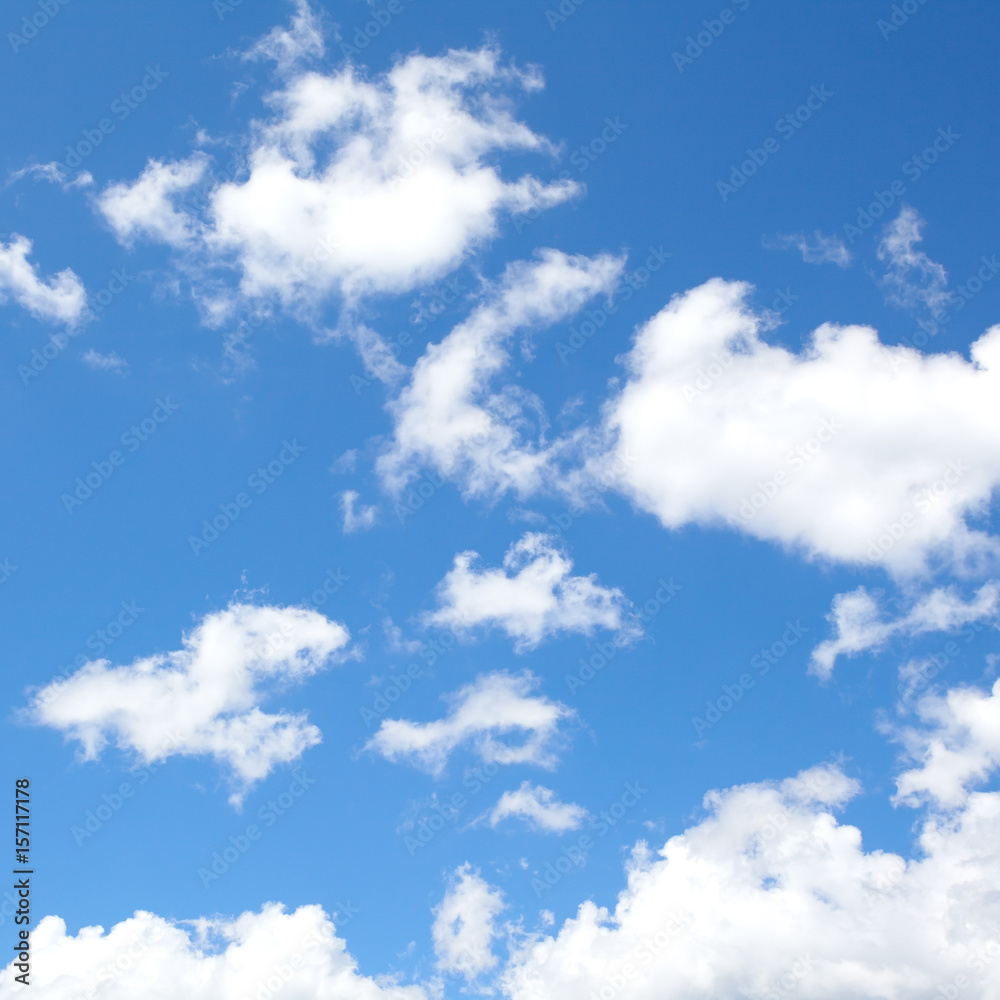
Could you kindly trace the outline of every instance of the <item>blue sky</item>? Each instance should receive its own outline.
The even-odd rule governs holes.
[[[996,531],[998,311],[996,10],[987,3],[478,3],[77,4],[16,1],[3,14],[4,135],[0,275],[4,475],[1,597],[7,623],[4,782],[29,776],[34,800],[33,977],[42,996],[144,997],[143,967],[173,991],[241,998],[276,974],[263,941],[288,954],[318,934],[302,973],[279,977],[284,996],[650,995],[668,982],[683,996],[926,995],[967,975],[962,997],[993,995],[1000,924],[984,887],[998,874],[994,768],[1000,760],[1000,689],[993,693],[999,598]],[[686,955],[635,955],[681,909]],[[359,967],[334,989],[331,924]],[[131,940],[145,941],[135,965],[101,978]],[[781,912],[799,916],[763,944],[755,935]],[[819,905],[846,885],[857,895]]]

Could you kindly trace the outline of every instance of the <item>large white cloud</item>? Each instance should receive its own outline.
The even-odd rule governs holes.
[[[182,649],[138,659],[129,665],[113,666],[108,660],[92,660],[66,679],[53,682],[34,694],[27,716],[36,723],[56,728],[80,743],[84,760],[96,759],[109,741],[151,763],[175,755],[208,755],[230,768],[237,786],[229,801],[239,806],[249,785],[264,778],[278,764],[292,762],[321,739],[319,730],[301,714],[262,712],[259,705],[268,696],[267,685],[299,682],[321,670],[343,652],[350,638],[346,628],[314,611],[295,607],[274,607],[233,604],[226,610],[207,615],[184,639]]]
[[[494,495],[510,490],[525,496],[541,488],[551,476],[551,466],[568,441],[545,442],[545,420],[540,401],[534,395],[512,384],[494,390],[492,384],[509,362],[507,343],[517,329],[548,326],[572,315],[596,294],[610,294],[621,274],[624,259],[607,255],[595,257],[571,256],[555,250],[542,250],[535,261],[520,261],[509,265],[495,288],[486,291],[486,300],[438,343],[429,345],[414,367],[410,381],[389,407],[394,419],[394,438],[377,466],[388,488],[398,490],[422,467],[429,466],[459,483],[466,495]]]
[[[564,705],[532,693],[539,681],[527,671],[517,675],[499,672],[478,676],[474,682],[447,696],[450,709],[447,717],[423,724],[401,719],[386,719],[365,747],[391,760],[405,760],[437,774],[442,772],[451,753],[460,746],[470,744],[483,761],[504,764],[529,763],[545,767],[553,765],[562,722],[575,714]],[[515,744],[499,738],[503,734],[522,735],[522,741]]]
[[[555,153],[554,147],[513,116],[509,94],[516,90],[533,91],[542,86],[538,73],[503,64],[497,49],[451,50],[437,57],[414,54],[398,60],[388,72],[370,78],[349,64],[330,74],[297,68],[300,58],[322,53],[319,28],[307,5],[300,2],[291,30],[276,29],[248,55],[276,58],[283,73],[282,87],[266,98],[272,114],[251,126],[246,168],[233,178],[207,177],[208,157],[199,152],[180,162],[151,161],[138,179],[110,185],[96,202],[123,243],[142,235],[184,251],[209,318],[222,322],[235,300],[204,276],[204,268],[235,268],[243,297],[277,299],[299,314],[312,314],[322,301],[339,297],[349,310],[367,293],[400,293],[440,278],[458,266],[468,254],[495,235],[501,213],[547,208],[575,195],[580,186],[566,179],[546,185],[531,175],[505,180],[495,162],[503,151]],[[199,187],[200,206],[189,196]]]
[[[27,259],[32,250],[32,241],[19,234],[13,234],[9,243],[0,242],[0,304],[10,297],[37,319],[62,323],[72,326],[80,322],[86,313],[86,293],[82,282],[72,269],[67,268],[44,279],[39,276],[37,267]]]
[[[432,939],[439,969],[446,973],[463,975],[467,979],[472,979],[497,965],[498,960],[491,947],[497,934],[496,918],[504,907],[502,894],[486,882],[478,871],[465,863],[454,871],[443,900],[434,910],[434,921],[432,927]]]
[[[30,995],[40,1000],[211,1000],[241,1000],[278,996],[285,1000],[426,1000],[427,993],[418,986],[397,986],[361,975],[342,938],[336,936],[334,924],[319,906],[303,906],[288,914],[277,904],[266,904],[259,913],[247,912],[234,919],[219,918],[190,920],[187,927],[143,910],[105,931],[101,926],[84,927],[76,935],[68,934],[64,920],[54,916],[44,917],[32,931]],[[0,983],[0,1000],[26,996],[23,985],[14,981],[15,965],[10,963]]]
[[[870,327],[822,325],[800,353],[762,340],[763,320],[748,307],[749,285],[714,279],[677,297],[640,329],[627,359],[628,381],[607,407],[606,422],[615,447],[593,463],[597,469],[615,457],[621,469],[620,488],[672,529],[690,523],[723,525],[827,559],[884,567],[898,576],[920,572],[935,557],[960,566],[996,558],[997,540],[966,523],[967,517],[985,512],[1000,478],[1000,424],[994,417],[1000,386],[1000,325],[991,329],[971,346],[971,363],[956,354],[925,355],[908,348],[883,345]]]
[[[501,568],[477,568],[478,553],[467,551],[457,555],[453,566],[438,586],[439,608],[425,617],[426,622],[462,632],[478,627],[498,627],[515,640],[516,651],[532,649],[545,638],[564,632],[575,632],[590,635],[598,628],[621,632],[627,638],[639,631],[629,617],[630,604],[619,589],[603,587],[596,582],[596,573],[585,577],[571,575],[573,563],[556,545],[552,537],[538,533],[527,533],[507,550]]]
[[[812,653],[810,671],[825,679],[830,676],[839,656],[879,650],[894,636],[915,636],[934,631],[949,631],[986,618],[996,618],[1000,609],[1000,585],[994,580],[982,585],[970,601],[964,601],[953,587],[937,588],[916,601],[909,611],[895,619],[887,619],[882,616],[877,599],[863,586],[851,592],[836,595],[828,619],[834,626],[835,636],[818,644]]]
[[[921,835],[919,857],[909,859],[879,850],[864,851],[859,829],[839,822],[834,810],[859,790],[834,767],[818,767],[779,784],[757,783],[710,794],[704,801],[710,815],[653,853],[644,843],[636,846],[627,868],[627,884],[612,910],[588,901],[553,934],[533,934],[519,944],[501,977],[504,994],[513,1000],[611,1000],[619,996],[637,1000],[733,998],[840,1000],[844,997],[915,1000],[944,996],[945,1000],[990,1000],[1000,992],[1000,927],[995,888],[1000,878],[1000,794],[980,792],[969,797],[962,813],[951,821],[928,820]]]

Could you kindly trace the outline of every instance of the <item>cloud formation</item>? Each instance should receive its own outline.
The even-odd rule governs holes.
[[[476,681],[445,697],[451,708],[447,716],[437,721],[421,723],[400,719],[386,719],[365,747],[392,761],[403,760],[437,774],[442,772],[451,753],[458,747],[469,744],[482,761],[503,764],[529,763],[546,768],[554,764],[561,723],[575,714],[564,705],[532,693],[539,680],[527,671],[517,675],[497,672],[478,676]],[[510,743],[498,738],[504,734],[522,734],[522,743]]]
[[[834,626],[835,636],[818,644],[812,654],[810,671],[824,679],[831,675],[838,657],[843,655],[852,656],[861,652],[881,650],[891,638],[898,636],[915,636],[934,631],[951,631],[984,618],[995,618],[1000,610],[1000,583],[990,580],[980,588],[971,601],[965,603],[953,587],[935,589],[917,601],[906,614],[894,619],[883,619],[877,599],[863,586],[851,592],[836,595],[828,619]]]
[[[922,229],[924,221],[916,210],[905,205],[895,220],[887,224],[877,250],[878,259],[887,263],[887,271],[881,283],[887,287],[889,301],[903,308],[925,307],[936,317],[943,316],[953,296],[947,289],[948,278],[944,267],[916,248],[916,244],[922,241]]]
[[[37,266],[28,260],[33,245],[31,240],[15,232],[8,243],[0,242],[0,304],[11,298],[38,320],[75,326],[84,318],[87,306],[85,289],[79,277],[69,267],[44,279],[39,276]]]
[[[761,339],[765,322],[746,305],[751,286],[715,279],[678,296],[639,330],[627,358],[625,387],[607,404],[605,428],[613,445],[591,463],[598,470],[618,462],[620,489],[671,529],[688,524],[721,525],[829,560],[884,568],[900,577],[922,573],[932,561],[960,568],[996,560],[997,539],[967,525],[967,518],[984,512],[1000,480],[1000,425],[991,417],[1000,391],[1000,326],[991,328],[971,346],[971,362],[955,354],[926,355],[906,347],[883,345],[870,327],[822,325],[799,354]]]
[[[552,790],[524,781],[517,790],[504,792],[487,817],[490,825],[494,828],[509,817],[525,820],[532,829],[554,833],[561,833],[578,828],[587,814],[586,810],[577,804],[561,802]]]
[[[505,906],[501,892],[488,884],[467,862],[455,870],[443,900],[434,910],[432,937],[439,970],[449,974],[459,974],[470,980],[496,966],[499,961],[491,948],[497,933],[495,919]]]
[[[32,722],[58,729],[80,744],[83,760],[96,760],[109,742],[149,763],[175,755],[210,756],[229,769],[236,787],[229,801],[239,807],[249,786],[267,776],[276,766],[297,760],[307,748],[320,742],[320,731],[301,714],[265,714],[260,707],[271,686],[303,681],[342,656],[350,637],[346,627],[306,608],[235,605],[208,615],[183,640],[182,649],[138,659],[128,665],[114,666],[107,660],[93,660],[64,680],[56,681],[35,693],[27,713]]]
[[[479,627],[496,627],[515,640],[515,651],[520,652],[534,648],[545,639],[561,633],[592,634],[598,628],[634,635],[637,630],[628,617],[630,604],[618,588],[606,588],[596,582],[596,575],[571,576],[573,564],[551,537],[540,533],[527,533],[506,551],[502,568],[477,569],[478,553],[470,551],[457,554],[451,569],[438,586],[439,609],[424,616],[427,623],[463,632]]]

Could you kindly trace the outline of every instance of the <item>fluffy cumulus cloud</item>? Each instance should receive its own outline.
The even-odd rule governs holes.
[[[229,801],[239,806],[249,785],[265,777],[275,766],[293,761],[320,740],[320,731],[301,714],[264,714],[259,705],[267,697],[269,685],[301,682],[343,654],[350,637],[345,627],[314,611],[295,607],[236,605],[209,615],[184,639],[181,650],[141,658],[128,665],[115,666],[106,660],[91,661],[67,678],[55,681],[36,693],[27,713],[32,722],[56,728],[80,744],[84,760],[96,759],[109,742],[149,763],[175,755],[207,755],[230,768],[237,787]]]
[[[432,937],[438,968],[445,973],[462,975],[467,979],[472,979],[497,965],[498,960],[492,949],[493,941],[497,935],[496,918],[504,908],[502,894],[484,880],[478,871],[466,863],[455,870],[443,900],[434,910]]]
[[[79,277],[69,267],[44,279],[39,276],[37,266],[29,261],[28,257],[32,250],[32,241],[21,235],[12,234],[10,242],[0,242],[0,304],[11,298],[38,320],[63,323],[70,326],[78,324],[85,316],[87,306],[85,289]]]
[[[249,54],[277,59],[284,76],[281,88],[267,97],[271,115],[251,126],[246,166],[234,179],[210,175],[208,157],[200,151],[179,162],[151,161],[138,179],[110,185],[100,196],[97,204],[120,239],[127,243],[141,235],[186,251],[182,259],[199,268],[235,269],[243,297],[275,299],[303,314],[336,297],[350,309],[366,294],[404,292],[444,276],[496,232],[500,214],[545,209],[576,194],[579,185],[565,180],[547,184],[530,175],[505,180],[494,161],[503,151],[554,153],[554,147],[513,116],[509,93],[539,89],[539,75],[503,63],[496,49],[451,50],[440,56],[409,55],[380,76],[368,78],[349,64],[332,73],[297,68],[302,58],[320,55],[323,40],[307,5],[300,3],[292,28],[274,31]],[[204,281],[200,294],[210,317],[222,322],[233,299]]]
[[[555,933],[530,936],[520,944],[500,977],[504,995],[513,1000],[578,1000],[582,997],[656,999],[668,996],[688,1000],[743,996],[763,1000],[836,1000],[845,996],[922,1000],[931,996],[985,1000],[1000,991],[1000,927],[997,923],[995,889],[1000,873],[1000,844],[995,836],[1000,794],[978,792],[967,799],[962,813],[945,821],[928,820],[923,828],[916,860],[863,847],[859,829],[839,821],[835,811],[859,789],[835,767],[818,767],[782,783],[754,783],[707,796],[708,817],[667,842],[657,854],[638,844],[627,867],[627,884],[612,910],[587,901]]]
[[[915,636],[934,631],[951,631],[970,623],[997,617],[1000,607],[1000,584],[990,580],[978,590],[970,601],[964,601],[953,587],[935,589],[914,603],[908,612],[894,619],[883,618],[877,598],[864,587],[836,596],[828,620],[834,625],[835,637],[822,642],[813,650],[810,671],[825,679],[831,675],[838,656],[881,650],[891,638],[899,636]]]
[[[949,689],[944,695],[928,694],[915,706],[921,725],[904,728],[898,735],[916,766],[904,772],[897,781],[897,801],[912,805],[928,802],[941,809],[969,808],[971,789],[986,780],[1000,765],[1000,681],[996,681],[989,694],[974,686]]]
[[[561,833],[578,828],[586,816],[586,810],[577,804],[561,802],[553,791],[543,786],[535,786],[525,780],[517,790],[504,792],[487,817],[489,824],[495,827],[508,818],[516,818],[526,821],[531,828],[546,832]]]
[[[439,609],[425,616],[428,623],[463,632],[479,627],[498,627],[515,641],[515,648],[518,652],[536,647],[543,639],[564,632],[575,632],[590,636],[598,627],[631,635],[634,628],[629,617],[629,603],[618,588],[605,588],[596,582],[596,575],[571,576],[573,564],[549,535],[529,532],[507,550],[501,568],[478,568],[478,553],[468,551],[456,555],[453,567],[438,586]]]
[[[762,339],[763,320],[748,307],[749,285],[716,279],[676,297],[639,330],[627,359],[628,381],[606,409],[606,429],[614,446],[592,463],[599,469],[617,461],[620,488],[671,529],[690,523],[727,525],[818,557],[884,568],[901,577],[920,572],[934,559],[967,567],[997,557],[997,541],[966,521],[986,511],[1000,478],[1000,425],[991,417],[1000,391],[1000,326],[991,328],[971,346],[971,362],[955,354],[924,355],[910,348],[883,345],[870,327],[822,325],[800,353]]]
[[[429,345],[413,369],[410,381],[389,407],[394,419],[394,440],[377,465],[387,487],[398,491],[422,467],[430,466],[448,478],[457,480],[466,495],[495,495],[510,490],[526,496],[546,484],[556,456],[570,444],[564,441],[545,444],[542,403],[530,392],[510,384],[495,390],[492,384],[509,362],[508,341],[518,329],[549,326],[571,316],[598,293],[610,294],[621,274],[624,259],[605,255],[594,258],[567,255],[556,250],[542,250],[534,261],[521,261],[509,265],[496,287],[485,292],[486,300],[440,342]]]
[[[539,682],[528,671],[517,675],[499,672],[482,675],[473,682],[447,697],[450,707],[448,715],[436,721],[422,723],[399,719],[386,719],[364,748],[378,753],[390,761],[405,760],[438,775],[442,772],[451,753],[460,746],[469,745],[484,762],[504,764],[529,763],[544,767],[553,766],[562,723],[575,714],[564,705],[532,693]],[[509,742],[499,737],[505,734],[520,736],[520,742]]]
[[[289,914],[276,904],[266,904],[259,913],[247,912],[233,919],[200,919],[185,925],[142,911],[106,930],[99,926],[84,927],[76,935],[68,934],[64,920],[53,916],[43,918],[32,933],[31,993],[40,1000],[124,1000],[128,998],[185,998],[189,1000],[233,1000],[280,995],[285,1000],[328,998],[340,1000],[426,1000],[427,994],[417,986],[398,986],[363,976],[331,921],[319,906],[303,906]],[[0,983],[0,1000],[22,996],[23,985],[14,981],[15,968],[9,964]]]

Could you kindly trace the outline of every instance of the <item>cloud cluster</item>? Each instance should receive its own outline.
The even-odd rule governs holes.
[[[82,282],[72,269],[67,268],[44,279],[39,276],[37,267],[28,260],[33,245],[31,240],[19,234],[13,234],[9,243],[0,242],[0,304],[11,298],[37,319],[74,326],[84,318],[87,306],[86,293]]]
[[[904,206],[897,218],[886,226],[877,251],[878,259],[888,264],[882,283],[887,287],[889,300],[902,308],[926,307],[936,318],[943,315],[952,297],[947,288],[947,274],[943,266],[929,258],[923,251],[916,249],[916,244],[922,241],[922,229],[924,221],[913,207]]]
[[[225,610],[208,615],[183,640],[182,649],[138,659],[128,665],[114,666],[107,660],[93,660],[64,680],[58,680],[36,692],[27,713],[32,722],[58,729],[80,744],[84,759],[95,760],[109,742],[149,763],[175,755],[210,756],[230,769],[237,786],[229,801],[239,806],[249,785],[264,778],[277,765],[294,761],[309,747],[320,742],[320,731],[301,714],[265,714],[259,707],[271,685],[299,682],[323,669],[343,651],[349,640],[348,629],[314,611],[295,607],[275,607],[234,604]]]
[[[109,185],[96,204],[122,243],[141,236],[173,246],[193,269],[236,269],[241,296],[279,301],[300,315],[311,314],[325,301],[339,298],[349,311],[367,294],[404,292],[444,276],[495,234],[501,213],[544,209],[564,201],[579,190],[571,180],[546,184],[529,175],[506,181],[493,162],[500,151],[554,152],[549,143],[513,117],[508,93],[542,86],[538,74],[502,64],[496,49],[452,50],[436,58],[415,54],[400,59],[387,73],[368,79],[349,64],[331,74],[297,68],[301,59],[322,54],[322,37],[307,4],[300,3],[291,28],[275,30],[249,56],[276,59],[286,81],[266,99],[272,115],[252,125],[245,172],[232,180],[209,176],[209,158],[200,151],[177,163],[151,160],[138,179]],[[209,316],[220,322],[234,303],[216,286],[203,282],[199,294]]]
[[[470,744],[482,761],[503,764],[528,763],[544,767],[553,765],[562,722],[571,718],[574,713],[564,705],[532,693],[539,681],[527,671],[517,675],[497,672],[478,676],[475,681],[446,697],[450,707],[448,715],[439,720],[423,723],[400,719],[385,719],[365,748],[381,755],[390,761],[403,760],[437,774],[442,772],[451,753],[460,746]],[[511,743],[499,738],[502,734],[522,734],[521,743]]]
[[[515,650],[519,652],[534,648],[545,638],[564,632],[591,635],[598,627],[631,635],[634,628],[628,617],[630,604],[619,589],[603,587],[596,582],[596,573],[585,577],[571,575],[573,563],[556,545],[552,537],[538,533],[527,533],[506,551],[502,568],[477,569],[478,553],[468,551],[456,555],[453,567],[438,586],[439,609],[425,616],[427,623],[463,632],[479,627],[498,627],[515,641]]]
[[[859,829],[840,823],[834,813],[859,787],[834,767],[818,767],[779,784],[758,783],[709,794],[705,803],[710,815],[654,852],[639,843],[627,867],[627,884],[612,910],[588,901],[554,933],[528,936],[499,977],[508,1000],[577,1000],[581,997],[706,1000],[716,997],[829,1000],[844,997],[920,1000],[932,996],[986,1000],[1000,990],[1000,950],[994,888],[1000,875],[1000,846],[995,835],[1000,799],[996,793],[972,795],[955,821],[929,821],[923,829],[918,860],[863,848]]]
[[[32,930],[32,993],[45,1000],[118,1000],[159,997],[192,1000],[238,1000],[279,995],[287,1000],[334,998],[338,1000],[427,1000],[427,993],[418,986],[398,986],[361,975],[342,938],[337,937],[331,920],[318,905],[303,906],[289,914],[273,902],[264,906],[259,913],[247,912],[233,919],[202,918],[184,925],[142,910],[106,931],[100,926],[84,927],[76,935],[68,934],[64,920],[49,915]],[[10,965],[0,983],[0,1000],[23,996]]]

